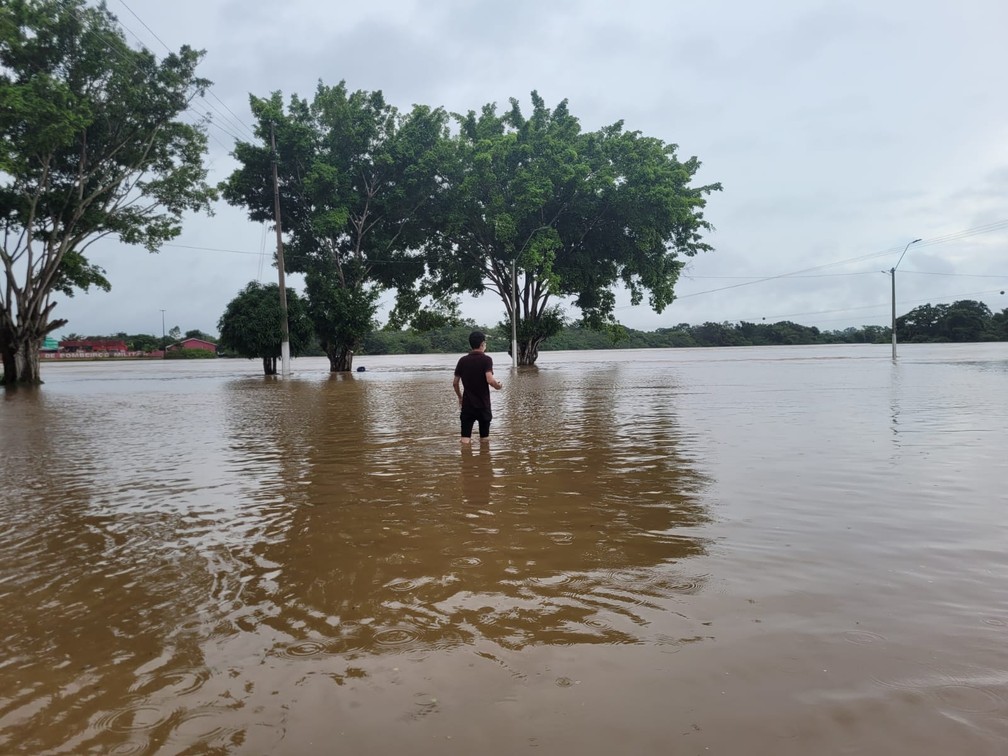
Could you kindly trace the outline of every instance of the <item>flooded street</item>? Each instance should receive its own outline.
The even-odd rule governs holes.
[[[297,359],[290,381],[263,378],[260,362],[239,360],[43,364],[44,387],[0,396],[0,753],[129,754],[515,754],[988,754],[1008,753],[1008,344],[902,345],[895,366],[888,345],[543,353],[538,367],[513,374],[507,354],[492,352],[499,380],[489,446],[460,449],[452,371],[457,355],[356,358],[365,373],[330,377],[325,359]]]

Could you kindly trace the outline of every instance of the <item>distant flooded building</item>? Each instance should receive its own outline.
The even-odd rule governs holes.
[[[212,342],[196,338],[188,338],[180,342],[173,344],[168,347],[168,351],[173,351],[181,349],[189,349],[200,350],[217,353],[217,345]]]
[[[125,341],[118,339],[82,339],[78,340],[64,340],[59,342],[58,347],[59,353],[68,354],[98,356],[126,356],[128,350]]]

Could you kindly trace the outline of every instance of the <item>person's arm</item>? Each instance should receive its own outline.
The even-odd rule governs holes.
[[[456,374],[453,379],[453,388],[458,398],[459,404],[461,408],[462,402],[462,391],[460,385],[460,377]]]
[[[492,371],[492,370],[486,372],[485,376],[488,384],[497,390],[499,390],[502,388],[502,384],[496,380]]]

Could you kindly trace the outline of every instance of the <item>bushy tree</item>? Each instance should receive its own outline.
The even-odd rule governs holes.
[[[423,247],[433,239],[431,218],[444,186],[442,172],[447,150],[447,114],[442,110],[417,105],[405,115],[386,102],[381,92],[349,91],[343,82],[333,88],[320,83],[312,101],[292,97],[285,112],[280,92],[267,99],[250,98],[260,144],[238,142],[233,154],[241,165],[222,186],[224,197],[232,204],[245,207],[253,220],[271,222],[275,219],[272,172],[271,133],[276,143],[276,163],[280,189],[281,226],[286,238],[285,261],[287,270],[306,273],[306,288],[319,341],[327,353],[332,371],[350,371],[354,352],[373,327],[377,298],[384,289],[406,293],[397,309],[404,321],[408,321],[425,295]]]
[[[227,306],[218,323],[220,349],[251,359],[262,358],[265,375],[275,375],[277,371],[277,359],[281,357],[281,347],[283,335],[279,285],[275,284],[263,284],[253,281],[248,284]],[[312,344],[312,325],[308,313],[307,302],[292,289],[286,288],[288,315],[290,352],[292,356],[301,356]]]
[[[1008,341],[1008,307],[997,313],[993,313],[991,319],[989,327],[989,332],[993,340]]]
[[[992,330],[994,316],[986,304],[973,300],[959,300],[949,304],[930,305],[930,303],[919,306],[897,319],[897,338],[902,341],[935,342],[972,342],[988,340],[994,337]]]
[[[897,339],[902,342],[927,341],[943,340],[941,333],[941,324],[945,314],[945,305],[934,306],[929,303],[917,307],[896,319]]]
[[[945,312],[943,327],[945,334],[951,342],[967,342],[982,341],[988,338],[988,328],[993,314],[985,303],[972,300],[960,300],[952,303]]]
[[[205,124],[184,122],[181,117],[194,97],[202,94],[209,83],[195,74],[202,54],[187,47],[159,61],[148,51],[129,48],[115,18],[103,4],[93,8],[81,0],[5,0],[0,7],[0,233],[4,237],[0,253],[7,285],[0,287],[0,354],[5,384],[40,382],[38,351],[46,335],[66,325],[66,320],[53,317],[55,291],[71,297],[77,289],[110,288],[104,270],[88,261],[85,252],[94,241],[110,235],[153,251],[179,234],[182,214],[188,210],[207,210],[215,192],[205,182],[203,159],[206,148]]]
[[[453,172],[449,176],[452,194],[442,226],[443,245],[430,246],[431,267],[446,292],[496,293],[501,299],[509,320],[517,320],[519,364],[534,364],[541,343],[564,327],[565,319],[558,300],[570,296],[581,313],[581,323],[592,328],[614,327],[615,285],[626,286],[635,305],[647,295],[652,308],[659,313],[673,300],[675,284],[686,258],[711,248],[701,238],[710,227],[703,217],[706,196],[721,185],[691,186],[700,164],[694,157],[682,163],[676,156],[676,146],[623,129],[622,122],[593,133],[584,133],[564,101],[551,111],[534,91],[532,113],[526,117],[515,99],[508,112],[500,116],[493,104],[461,117]]]
[[[130,335],[122,334],[122,338],[126,341],[129,350],[137,352],[150,352],[155,350],[161,348],[161,337],[150,334],[138,334]]]

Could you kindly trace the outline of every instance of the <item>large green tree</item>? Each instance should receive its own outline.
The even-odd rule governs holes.
[[[452,197],[441,225],[441,246],[429,246],[431,270],[446,292],[480,294],[489,291],[501,297],[508,319],[517,321],[518,364],[534,364],[541,342],[564,327],[561,299],[571,297],[585,326],[614,329],[615,286],[626,286],[635,305],[648,296],[651,307],[660,313],[674,298],[674,287],[686,258],[710,248],[701,237],[711,227],[702,215],[707,195],[721,185],[691,186],[700,164],[694,157],[682,163],[676,156],[676,146],[623,129],[622,122],[592,133],[582,133],[578,120],[570,113],[565,100],[551,110],[536,92],[532,92],[532,112],[527,118],[514,98],[509,111],[500,116],[493,104],[459,118],[455,170],[449,175]]]
[[[973,300],[958,300],[951,304],[921,305],[896,319],[897,338],[902,341],[933,342],[972,342],[996,339],[995,317],[985,303]]]
[[[896,319],[897,339],[903,342],[914,341],[924,342],[941,340],[942,323],[947,305],[934,306],[929,303],[917,307]]]
[[[264,284],[254,281],[248,284],[227,306],[218,323],[218,329],[220,333],[219,346],[229,352],[251,359],[262,358],[264,374],[274,376],[277,372],[277,359],[281,357],[281,347],[283,335],[279,284]],[[306,301],[292,289],[285,287],[288,315],[290,352],[292,356],[300,356],[311,344],[313,330]]]
[[[419,105],[404,115],[386,102],[381,92],[349,91],[343,82],[333,88],[320,83],[312,101],[292,97],[285,111],[280,92],[267,99],[250,98],[260,144],[238,142],[233,154],[241,165],[222,186],[224,196],[231,204],[246,207],[251,220],[270,222],[275,220],[271,141],[275,139],[281,225],[285,240],[285,268],[306,275],[306,289],[320,344],[327,353],[332,371],[350,371],[354,352],[373,327],[378,298],[387,289],[403,294],[397,308],[401,320],[417,313],[426,293],[424,247],[435,238],[431,231],[433,214],[446,183],[442,174],[448,148],[447,113]]]
[[[997,340],[1008,341],[1008,308],[1004,308],[1001,312],[992,314],[989,326],[989,331],[993,340]]]
[[[957,342],[970,342],[990,339],[989,328],[992,316],[991,310],[985,303],[973,300],[959,300],[954,302],[947,308],[943,324],[945,334],[950,341]]]
[[[4,384],[40,383],[38,351],[46,335],[67,324],[65,319],[53,318],[54,291],[68,296],[93,285],[108,290],[105,271],[89,262],[84,253],[93,242],[109,235],[153,251],[180,232],[180,218],[186,210],[208,210],[215,191],[206,184],[203,157],[206,150],[205,124],[181,120],[194,97],[202,94],[209,83],[195,74],[202,54],[187,47],[159,61],[150,53],[129,48],[114,16],[102,5],[90,8],[83,0],[5,0],[0,6],[0,252],[6,284],[0,292],[0,346]]]

